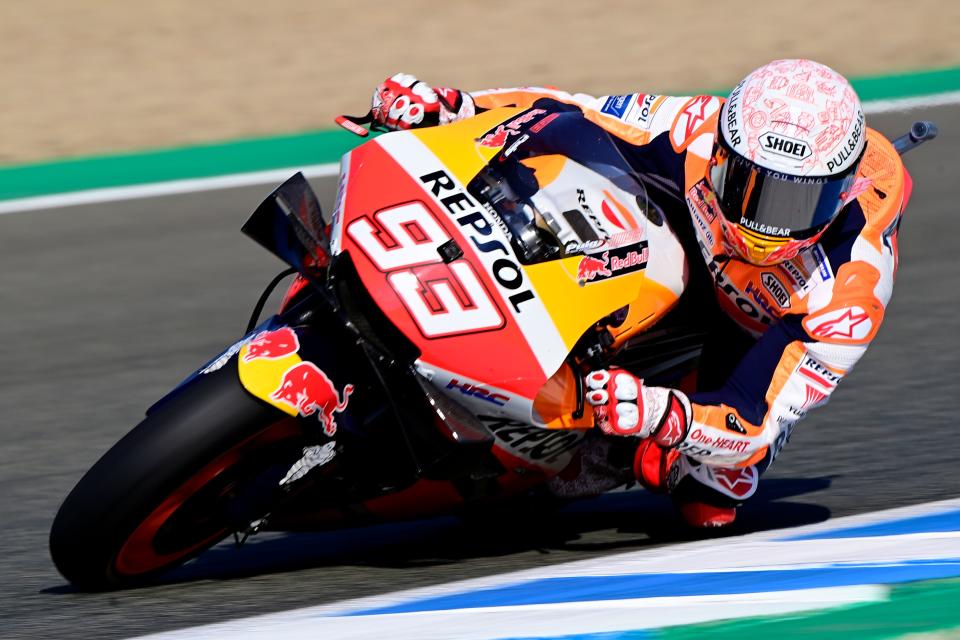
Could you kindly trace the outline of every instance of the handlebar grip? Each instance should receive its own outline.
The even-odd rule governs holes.
[[[938,128],[935,123],[928,121],[916,121],[912,125],[908,133],[901,136],[892,142],[895,149],[901,156],[908,151],[918,146],[924,142],[935,138],[939,132]]]
[[[921,142],[935,138],[939,132],[938,128],[935,123],[928,121],[915,121],[911,127],[910,132],[910,137],[913,142]]]

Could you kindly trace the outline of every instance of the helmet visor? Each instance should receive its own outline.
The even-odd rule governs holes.
[[[844,204],[843,199],[855,179],[859,160],[841,174],[827,177],[797,177],[761,167],[736,153],[731,153],[722,140],[722,136],[718,136],[709,175],[722,212],[726,219],[754,232],[775,238],[804,239],[815,235],[834,219]]]

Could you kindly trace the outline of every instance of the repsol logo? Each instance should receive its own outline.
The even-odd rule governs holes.
[[[765,150],[772,153],[790,158],[802,160],[807,158],[812,154],[812,150],[809,144],[795,139],[772,132],[761,134],[760,139]]]
[[[636,119],[639,124],[646,128],[650,127],[649,126],[652,114],[652,106],[659,96],[654,94],[645,94],[640,102],[638,103],[639,109]]]
[[[808,368],[824,378],[827,382],[833,386],[836,386],[841,381],[841,377],[828,369],[815,359],[809,356],[807,356],[801,366]]]
[[[463,189],[459,188],[451,177],[443,169],[419,176],[421,181],[432,193],[454,219],[469,240],[474,244],[485,267],[503,290],[515,311],[522,312],[521,305],[535,297],[525,280],[524,273],[515,259],[514,255],[503,241],[495,236],[494,229],[483,208],[475,202]]]
[[[796,264],[792,261],[786,261],[780,264],[781,266],[793,280],[795,285],[798,290],[802,291],[806,289],[808,283],[806,274],[800,270]]]
[[[569,430],[549,429],[495,416],[479,415],[478,418],[489,428],[496,438],[499,446],[514,455],[537,464],[550,465],[566,462],[587,434],[584,430]]]
[[[588,216],[593,223],[595,228],[603,229],[604,225],[600,221],[587,202],[587,198],[584,189],[579,188],[576,190],[578,202],[583,210]]]

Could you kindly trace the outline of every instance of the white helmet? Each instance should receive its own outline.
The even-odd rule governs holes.
[[[776,60],[753,71],[735,87],[721,110],[719,130],[707,178],[716,194],[722,214],[725,239],[741,257],[757,265],[774,264],[794,257],[801,249],[816,242],[829,223],[837,217],[854,181],[865,147],[864,115],[858,96],[845,78],[819,62],[800,60]]]

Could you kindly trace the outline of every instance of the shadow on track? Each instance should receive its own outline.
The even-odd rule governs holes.
[[[530,499],[518,501],[504,507],[473,512],[463,517],[447,517],[321,533],[267,533],[254,537],[238,550],[232,543],[223,542],[190,563],[143,586],[153,586],[209,580],[230,580],[328,566],[363,566],[413,569],[454,564],[465,559],[507,556],[515,553],[535,551],[544,555],[545,564],[551,563],[550,555],[559,550],[604,553],[633,550],[712,537],[724,537],[820,522],[830,518],[830,510],[819,505],[793,501],[789,499],[829,488],[835,476],[803,479],[773,478],[762,483],[757,495],[742,507],[735,525],[720,531],[692,530],[684,525],[668,498],[641,491],[609,494],[563,505]],[[43,590],[49,594],[71,593],[73,588],[62,586]]]

